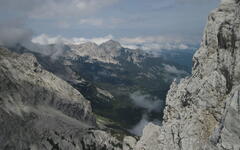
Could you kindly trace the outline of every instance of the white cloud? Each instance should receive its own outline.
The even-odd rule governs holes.
[[[193,43],[193,41],[188,41],[180,37],[176,37],[160,36],[147,36],[145,37],[124,38],[121,38],[120,41],[125,47],[132,48],[137,48],[145,50],[163,50],[161,49],[168,50],[178,49],[182,50],[189,49],[188,43]]]
[[[166,37],[162,36],[149,36],[145,37],[125,38],[115,38],[111,35],[109,35],[102,37],[96,37],[90,38],[78,37],[66,38],[62,36],[50,36],[46,34],[42,34],[38,36],[33,38],[31,42],[36,43],[44,45],[58,43],[60,41],[66,44],[80,44],[88,42],[93,42],[99,45],[109,40],[113,39],[119,41],[122,45],[124,47],[132,49],[153,50],[184,50],[189,49],[188,43],[192,43],[189,41],[185,41],[180,38],[175,37],[175,38]],[[95,21],[91,20],[94,25],[99,25],[102,23],[100,22]],[[85,20],[85,23],[89,22]]]
[[[147,109],[150,113],[152,111],[159,112],[161,110],[162,106],[162,101],[156,98],[157,97],[152,97],[152,96],[147,94],[143,94],[139,91],[137,91],[135,92],[130,95],[130,97],[133,101],[136,106]]]
[[[169,64],[164,64],[164,68],[167,72],[175,74],[187,74],[184,70],[180,70],[178,69],[174,66],[168,65]]]
[[[142,119],[131,129],[128,131],[131,133],[138,136],[142,136],[143,131],[147,124],[148,125],[150,122],[148,118],[147,114],[143,114]],[[155,120],[151,122],[155,124],[157,125],[160,125],[161,124],[160,121],[156,120]]]
[[[136,124],[133,128],[129,130],[132,134],[139,136],[141,136],[143,131],[143,130],[148,123],[150,123],[150,120],[149,122],[146,116],[147,115],[144,115],[141,120],[140,120],[138,124]]]
[[[112,35],[108,35],[103,37],[99,37],[89,38],[79,37],[67,38],[60,36],[50,36],[46,34],[42,34],[38,36],[33,38],[32,41],[34,43],[44,45],[60,43],[69,44],[82,44],[88,42],[93,42],[97,44],[101,44],[109,40],[113,39],[113,37]]]

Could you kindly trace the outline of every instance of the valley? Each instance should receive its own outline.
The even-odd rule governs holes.
[[[64,45],[60,48],[54,45],[48,45],[52,48],[52,52],[47,55],[32,51],[20,45],[11,49],[16,52],[21,53],[29,52],[35,55],[40,64],[47,70],[53,73],[69,83],[76,89],[83,94],[86,99],[90,101],[94,112],[101,123],[108,128],[117,134],[135,135],[140,136],[143,128],[147,123],[153,121],[160,125],[163,116],[163,112],[165,105],[165,98],[171,84],[174,79],[178,80],[181,78],[185,77],[191,73],[191,60],[194,50],[188,50],[184,51],[178,50],[170,52],[166,51],[162,51],[157,55],[138,49],[136,50],[122,47],[118,42],[111,40],[99,45],[92,43],[87,43],[80,45]],[[62,53],[58,54],[61,49]]]

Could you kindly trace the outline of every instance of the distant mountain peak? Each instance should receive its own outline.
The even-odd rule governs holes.
[[[97,48],[98,46],[96,43],[92,42],[88,42],[84,43],[77,46],[84,47],[88,47]]]
[[[122,48],[122,47],[120,43],[111,39],[111,40],[108,41],[101,44],[100,47],[109,48],[114,48],[118,49]]]

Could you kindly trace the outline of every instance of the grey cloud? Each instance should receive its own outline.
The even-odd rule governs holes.
[[[30,41],[23,43],[21,43],[21,45],[30,50],[41,54],[44,55],[48,56],[54,61],[60,57],[68,50],[65,45],[63,41],[60,39],[56,41],[53,45],[49,44],[43,45],[36,43],[34,43]]]
[[[66,0],[17,0],[10,0],[6,1],[0,1],[0,6],[1,10],[0,11],[12,11],[12,13],[16,13],[16,15],[20,12],[27,16],[27,17],[34,18],[40,18],[44,19],[49,18],[59,18],[70,17],[77,16],[75,17],[86,15],[89,13],[97,11],[99,9],[117,2],[119,0]]]
[[[14,45],[22,43],[26,43],[30,41],[32,36],[32,31],[26,28],[20,23],[15,21],[16,22],[12,22],[1,24],[0,25],[0,45],[10,46],[14,46]]]
[[[149,112],[153,111],[157,112],[161,110],[162,105],[162,101],[156,98],[157,97],[152,97],[152,96],[147,94],[143,94],[139,91],[137,91],[133,93],[130,96],[130,97],[133,101],[136,106],[147,109]]]
[[[176,66],[167,65],[169,64],[164,64],[164,68],[167,72],[179,75],[183,74],[187,74],[188,73],[183,70],[180,70],[175,67]]]
[[[11,21],[3,23],[0,24],[0,45],[8,47],[14,47],[18,44],[19,44],[30,50],[46,55],[50,56],[54,61],[56,59],[63,54],[65,50],[64,47],[63,41],[60,39],[56,40],[54,44],[56,45],[52,46],[48,45],[44,45],[36,44],[31,42],[33,33],[30,29],[26,28],[24,22],[22,21],[16,20],[12,20],[14,21]]]
[[[143,114],[142,119],[131,129],[128,131],[131,133],[138,136],[142,136],[143,130],[147,124],[151,123],[150,122],[146,114]],[[154,120],[152,123],[159,125],[161,124],[159,120]]]
[[[33,33],[32,30],[26,27],[25,23],[29,19],[37,18],[43,19],[52,18],[54,21],[58,16],[64,21],[64,17],[73,16],[80,17],[89,13],[96,11],[101,8],[117,2],[119,0],[100,0],[102,1],[96,0],[5,0],[7,1],[0,0],[0,21],[4,23],[0,23],[0,45],[11,47],[9,46],[15,46],[16,44],[20,44],[31,50],[36,51],[43,54],[51,56],[54,59],[58,58],[58,56],[61,56],[64,51],[64,41],[61,39],[55,39],[55,46],[51,47],[47,45],[40,45],[31,42]],[[66,22],[63,26],[66,27]]]
[[[139,136],[141,136],[144,128],[148,123],[150,123],[148,120],[146,115],[143,115],[142,119],[131,129],[129,131],[133,134]]]

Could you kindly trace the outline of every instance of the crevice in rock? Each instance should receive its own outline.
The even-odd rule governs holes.
[[[219,67],[220,61],[219,49],[215,50],[217,51],[217,63]]]
[[[47,139],[47,140],[52,147],[52,149],[50,150],[61,150],[58,143],[55,144],[53,140],[54,139],[48,138]]]
[[[240,91],[238,91],[237,98],[237,104],[238,106],[237,105],[238,110],[238,114],[240,114]]]
[[[81,141],[82,148],[83,150],[87,150],[85,146],[85,145],[84,141]]]
[[[186,93],[182,101],[180,102],[182,102],[182,106],[185,107],[189,106],[190,105],[189,101],[191,100],[191,93],[185,89],[186,91]]]
[[[227,93],[225,94],[229,94],[231,92],[233,85],[232,81],[232,77],[229,71],[228,72],[228,68],[224,66],[224,68],[223,66],[220,70],[224,77],[225,77],[226,81]]]
[[[182,138],[180,137],[180,133],[178,131],[178,139],[177,143],[180,149],[181,150],[182,148]]]

